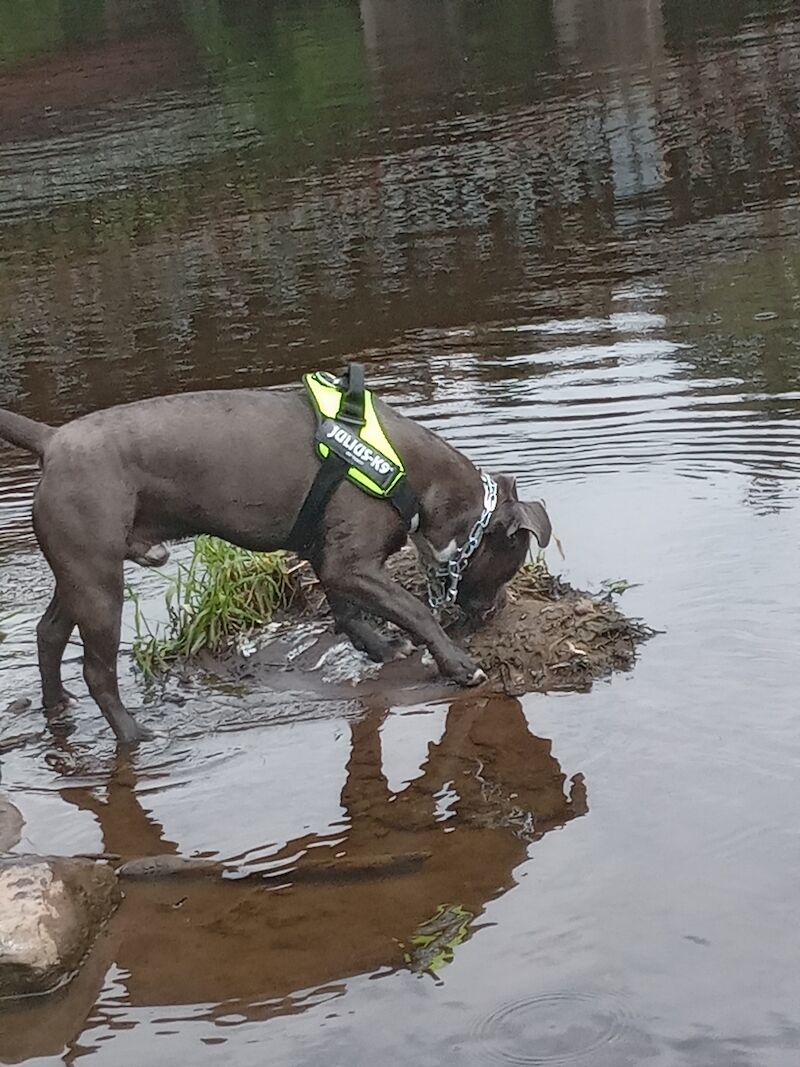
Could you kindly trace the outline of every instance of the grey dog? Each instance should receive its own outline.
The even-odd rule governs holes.
[[[55,578],[55,592],[36,630],[44,710],[58,713],[70,704],[61,676],[62,653],[76,624],[84,647],[84,676],[91,694],[121,744],[133,744],[151,735],[135,721],[120,699],[117,671],[126,559],[156,567],[167,560],[163,543],[206,533],[259,553],[283,548],[320,465],[314,451],[315,417],[301,388],[195,392],[150,399],[101,410],[56,428],[0,410],[0,437],[41,457],[42,474],[33,502],[34,530]],[[367,614],[392,622],[429,650],[443,675],[464,686],[485,681],[484,673],[446,633],[427,606],[389,577],[384,562],[406,543],[408,532],[394,508],[346,481],[337,488],[326,509],[314,548],[307,553],[327,596],[338,629],[377,661],[396,658],[399,646],[368,623]],[[387,435],[404,462],[408,479],[419,503],[418,525],[412,536],[425,564],[440,564],[456,557],[483,510],[484,486],[480,472],[466,457],[428,429],[376,399],[376,410]],[[497,504],[460,580],[456,600],[467,614],[482,620],[503,604],[505,585],[525,561],[531,532],[542,546],[550,539],[550,523],[542,504],[520,502],[512,477],[497,475]]]

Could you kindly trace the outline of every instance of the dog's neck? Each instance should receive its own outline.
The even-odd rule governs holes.
[[[449,453],[446,466],[431,462],[429,480],[420,493],[419,525],[412,538],[419,551],[432,562],[445,563],[456,556],[482,512],[484,493],[480,472],[466,457],[447,446]],[[457,472],[453,470],[453,458],[457,456]]]

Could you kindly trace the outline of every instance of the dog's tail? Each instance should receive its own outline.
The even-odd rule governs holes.
[[[55,431],[53,427],[14,413],[0,409],[0,437],[12,444],[35,454],[41,457],[49,439]]]

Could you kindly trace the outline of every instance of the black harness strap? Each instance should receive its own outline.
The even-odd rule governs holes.
[[[319,532],[323,516],[332,495],[346,476],[349,465],[345,459],[331,451],[321,463],[320,467],[292,528],[288,541],[288,547],[302,556],[312,548]],[[360,427],[365,424],[364,371],[362,365],[354,363],[349,365],[346,373],[347,389],[339,409],[338,419]]]
[[[331,452],[322,462],[313,483],[296,519],[288,539],[288,547],[302,556],[306,555],[313,546],[319,532],[322,518],[333,493],[345,478],[349,466],[346,460]]]
[[[402,478],[390,493],[387,499],[396,509],[409,530],[418,517],[419,509],[419,502],[416,494],[409,484],[406,478]]]

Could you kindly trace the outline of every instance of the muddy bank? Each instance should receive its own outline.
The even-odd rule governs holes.
[[[467,647],[488,674],[487,690],[508,695],[557,690],[587,690],[597,678],[633,668],[638,646],[655,633],[641,621],[624,616],[610,594],[593,594],[573,587],[537,563],[526,566],[508,585],[508,602],[501,612],[479,630],[469,633],[458,609],[449,610],[442,619],[445,627],[457,641]],[[405,660],[382,665],[371,663],[344,638],[336,634],[324,596],[308,568],[300,568],[293,604],[265,629],[221,654],[202,653],[195,662],[182,664],[183,671],[199,667],[224,682],[246,682],[305,688],[320,685],[388,689],[439,685],[443,682],[429,656],[417,650]],[[396,580],[423,599],[425,594],[424,580],[413,550],[404,550],[388,564]]]

